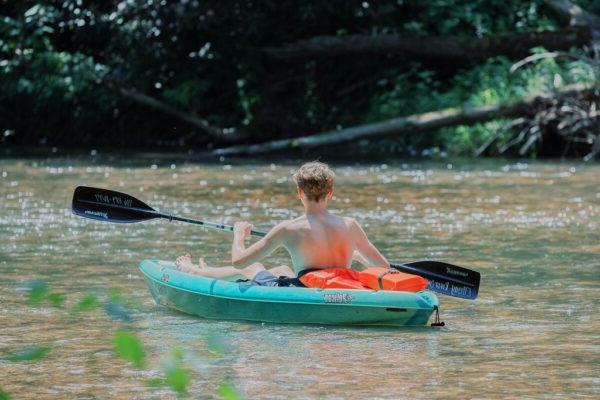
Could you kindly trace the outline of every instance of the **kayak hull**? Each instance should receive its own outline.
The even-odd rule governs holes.
[[[253,286],[246,282],[235,282],[192,275],[178,271],[172,262],[156,260],[144,260],[140,265],[140,269],[146,277],[151,294],[158,304],[190,314],[210,319],[242,320],[263,322],[332,325],[416,326],[426,325],[431,315],[438,306],[438,298],[430,292],[402,292],[337,289],[318,289],[289,287],[283,288]]]

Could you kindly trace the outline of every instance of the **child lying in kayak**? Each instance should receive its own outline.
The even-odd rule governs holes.
[[[176,264],[181,271],[209,277],[220,278],[242,275],[251,280],[252,284],[264,286],[305,286],[298,278],[315,270],[336,268],[332,273],[338,274],[343,279],[352,271],[348,269],[354,259],[369,267],[383,267],[389,269],[389,263],[368,239],[364,231],[355,219],[336,215],[329,212],[326,207],[334,192],[334,173],[326,164],[319,162],[310,162],[301,166],[293,177],[297,187],[297,194],[305,209],[304,215],[292,220],[283,221],[269,231],[266,236],[247,248],[245,242],[250,236],[252,225],[245,221],[235,223],[232,250],[232,266],[222,267],[208,267],[201,257],[198,265],[193,264],[190,254],[176,258]],[[267,269],[260,261],[280,247],[284,247],[291,256],[293,270],[285,265]]]

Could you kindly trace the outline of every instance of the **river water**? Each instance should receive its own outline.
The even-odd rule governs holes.
[[[600,166],[574,163],[517,163],[510,161],[403,163],[334,166],[338,180],[332,210],[357,218],[380,251],[393,261],[440,260],[481,271],[482,283],[479,298],[473,302],[440,295],[443,328],[380,329],[277,325],[200,319],[156,306],[136,265],[144,258],[173,259],[184,252],[205,256],[210,265],[228,261],[231,235],[190,225],[157,221],[132,224],[109,224],[76,217],[70,213],[70,199],[77,184],[110,188],[134,195],[162,211],[188,217],[229,223],[246,218],[262,230],[302,212],[289,176],[295,165],[258,162],[242,164],[204,164],[150,157],[96,156],[88,158],[0,158],[0,391],[15,399],[170,399],[178,396],[167,386],[149,385],[148,381],[164,378],[176,350],[183,354],[181,365],[190,378],[186,388],[189,398],[226,398],[225,388],[233,388],[243,398],[411,399],[420,398],[599,398],[600,392]],[[116,355],[113,342],[116,330],[125,328],[134,333],[144,346],[145,364],[140,369]],[[9,360],[13,354],[25,354],[36,346],[47,349],[43,357],[28,361]],[[45,295],[53,293],[56,307],[49,298],[34,302],[30,289],[46,283]],[[290,263],[283,251],[275,253],[266,264]],[[114,293],[121,293],[118,313],[106,306]]]

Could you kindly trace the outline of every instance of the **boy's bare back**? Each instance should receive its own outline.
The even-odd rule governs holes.
[[[232,263],[236,266],[245,266],[261,260],[279,247],[285,247],[291,257],[294,269],[296,274],[307,268],[349,268],[353,258],[368,266],[389,267],[389,263],[371,243],[360,226],[354,219],[335,215],[327,211],[327,204],[333,195],[333,181],[334,173],[325,164],[314,162],[303,165],[294,177],[298,186],[298,196],[304,206],[305,212],[301,217],[280,223],[269,231],[267,235],[246,249],[244,241],[249,237],[252,225],[245,221],[236,223],[234,229],[234,240],[232,246]]]

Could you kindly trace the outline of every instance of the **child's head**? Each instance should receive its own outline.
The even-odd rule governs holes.
[[[293,176],[293,178],[299,189],[305,196],[307,200],[317,202],[327,199],[328,195],[333,194],[333,188],[335,173],[329,168],[327,164],[316,161],[304,163]]]

